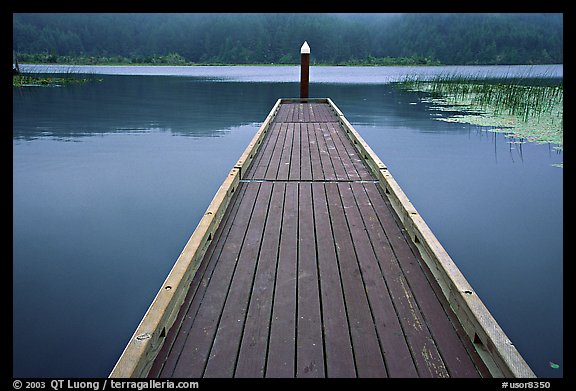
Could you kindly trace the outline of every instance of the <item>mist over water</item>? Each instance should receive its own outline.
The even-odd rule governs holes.
[[[470,66],[402,66],[373,67],[359,66],[315,66],[311,63],[310,72],[310,81],[313,85],[317,83],[342,84],[383,84],[405,80],[407,78],[417,78],[423,80],[429,80],[437,76],[455,76],[484,78],[513,77],[538,77],[563,78],[563,65],[521,65],[499,66],[486,65]],[[267,82],[274,83],[299,82],[299,66],[141,66],[99,66],[77,65],[41,65],[21,64],[22,72],[37,73],[71,73],[85,74],[180,76],[200,78],[215,81]]]

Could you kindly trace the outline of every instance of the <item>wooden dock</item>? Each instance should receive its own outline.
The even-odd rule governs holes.
[[[382,163],[330,99],[282,99],[277,102],[235,167],[231,170],[109,376],[114,377],[460,377],[535,377],[532,372]]]

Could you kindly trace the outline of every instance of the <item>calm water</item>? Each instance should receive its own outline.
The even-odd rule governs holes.
[[[57,88],[26,88],[13,90],[13,375],[17,377],[103,377],[107,376],[228,171],[236,161],[278,97],[298,96],[298,69],[294,67],[75,67],[75,72],[99,73],[103,81]],[[504,136],[473,126],[436,121],[427,104],[419,102],[419,93],[400,92],[388,83],[411,74],[469,74],[489,77],[506,75],[562,77],[562,67],[406,67],[374,68],[312,67],[310,96],[332,98],[387,166],[507,334],[539,377],[563,376],[563,169],[552,166],[564,160],[550,145],[527,144],[512,147]],[[43,72],[62,72],[63,68],[42,66]],[[551,369],[550,362],[560,364],[560,369]]]

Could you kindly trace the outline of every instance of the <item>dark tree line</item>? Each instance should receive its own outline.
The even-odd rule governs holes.
[[[149,62],[156,56],[172,56],[172,60],[190,63],[299,63],[299,47],[305,39],[312,47],[312,60],[317,63],[378,63],[378,59],[390,57],[419,59],[425,61],[435,61],[445,64],[523,64],[563,62],[563,14],[89,14],[13,14],[13,46],[20,54],[44,54],[48,59],[63,56],[117,57],[136,62]]]

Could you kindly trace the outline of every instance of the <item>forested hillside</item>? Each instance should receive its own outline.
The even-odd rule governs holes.
[[[563,14],[89,14],[13,14],[13,46],[24,59],[51,62],[91,57],[99,61],[145,63],[163,62],[180,63],[299,63],[299,47],[306,39],[312,48],[312,61],[317,64],[371,64],[386,63],[392,58],[414,63],[469,64],[518,64],[563,63]]]

